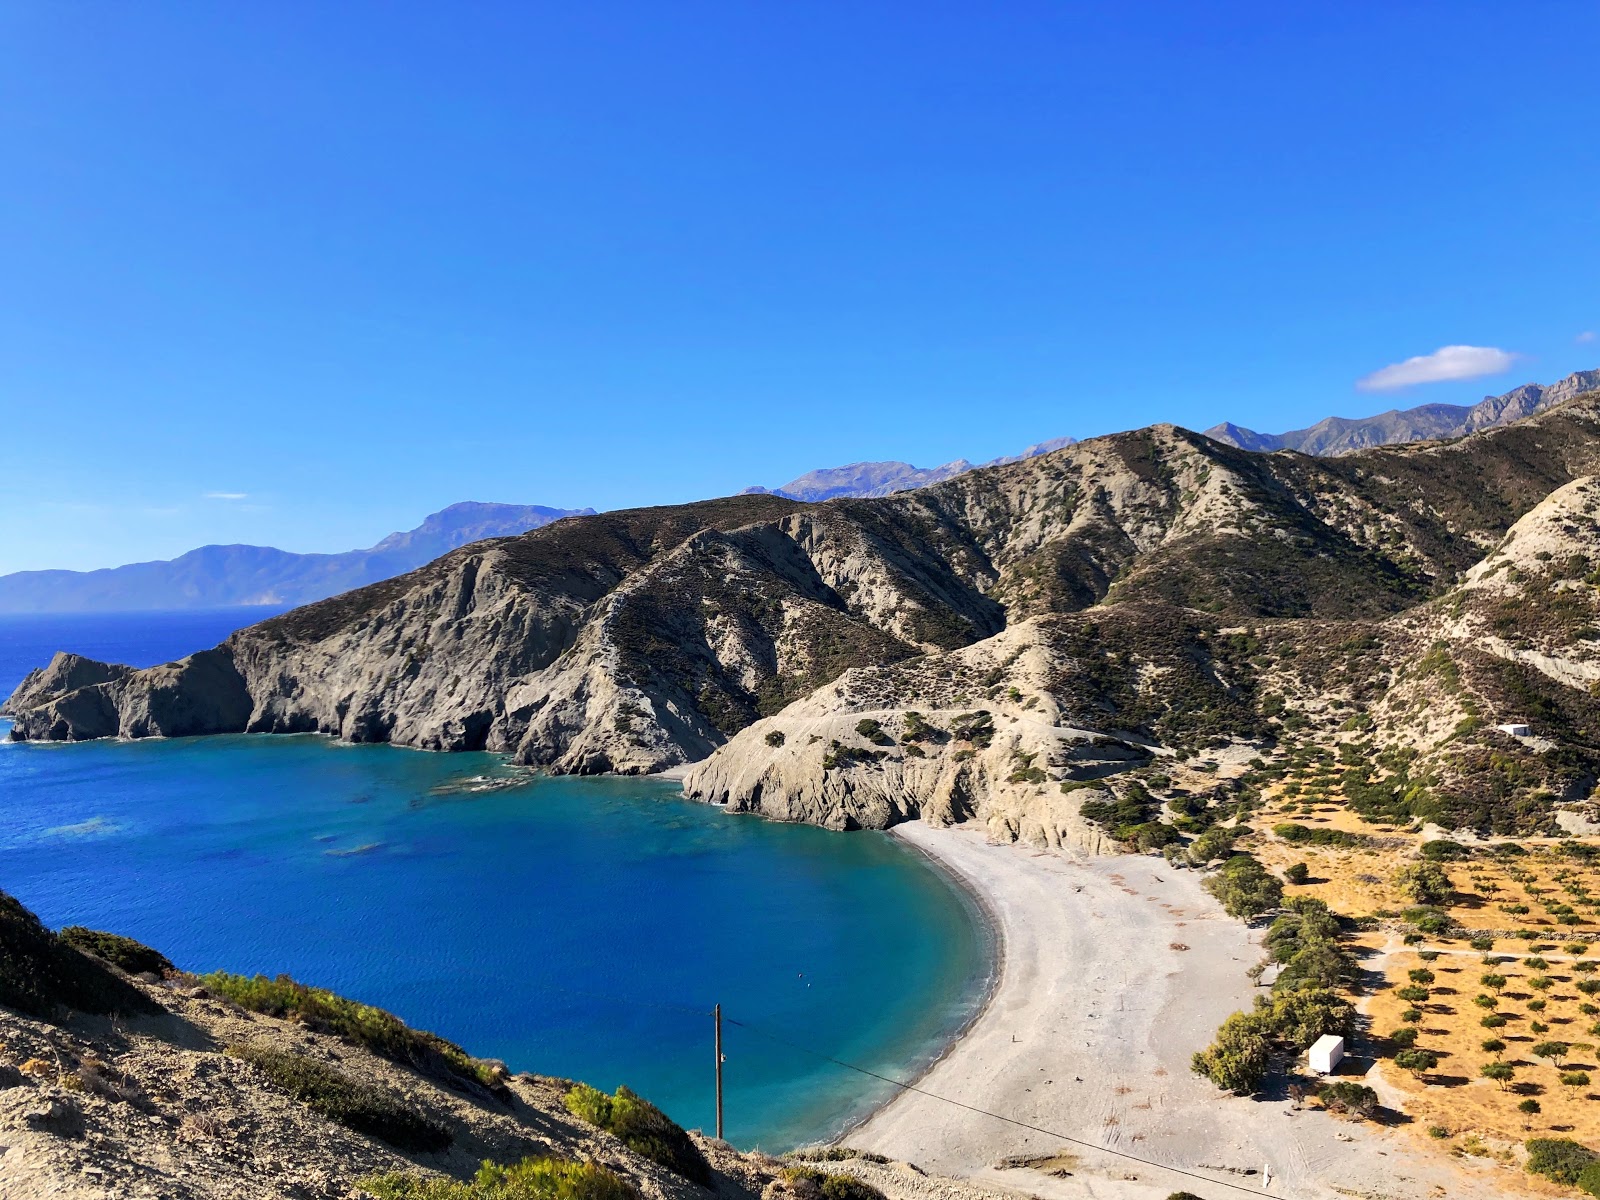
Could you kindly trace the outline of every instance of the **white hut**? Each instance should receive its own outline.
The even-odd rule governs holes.
[[[1526,737],[1531,735],[1530,726],[1524,723],[1508,723],[1498,725],[1494,728],[1512,737]]]
[[[1331,1075],[1345,1056],[1345,1038],[1330,1034],[1321,1036],[1312,1046],[1308,1053],[1310,1070],[1322,1075]]]

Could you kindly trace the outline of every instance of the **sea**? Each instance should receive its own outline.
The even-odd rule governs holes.
[[[0,884],[53,926],[80,924],[127,934],[161,950],[183,969],[288,975],[382,1007],[514,1069],[633,1088],[690,1128],[714,1127],[713,1005],[722,1006],[726,1134],[739,1147],[781,1150],[833,1137],[896,1091],[874,1075],[910,1082],[973,1015],[986,993],[995,952],[981,912],[960,886],[916,852],[880,832],[839,833],[739,816],[683,799],[676,783],[654,779],[548,777],[486,753],[438,754],[310,736],[243,736],[53,745],[0,741]],[[237,608],[202,612],[0,617],[0,696],[59,648],[140,667],[181,657],[277,610]]]

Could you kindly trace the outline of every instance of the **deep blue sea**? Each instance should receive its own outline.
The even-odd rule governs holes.
[[[0,884],[54,925],[81,923],[138,937],[193,971],[283,972],[381,1006],[512,1067],[636,1088],[689,1127],[713,1124],[711,1004],[724,1005],[728,1136],[738,1144],[779,1149],[827,1136],[883,1098],[884,1085],[822,1061],[820,1053],[909,1079],[979,1003],[991,956],[981,920],[964,894],[922,858],[885,836],[776,824],[687,802],[665,781],[541,777],[488,754],[443,755],[309,737],[235,736],[66,746],[0,742]],[[0,619],[0,695],[58,647],[142,666],[208,646],[270,609],[227,612]]]

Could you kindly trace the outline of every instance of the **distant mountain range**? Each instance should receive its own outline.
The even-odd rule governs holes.
[[[0,613],[155,610],[277,604],[301,605],[408,572],[459,546],[485,538],[519,535],[566,516],[593,514],[594,510],[464,502],[435,513],[414,530],[392,534],[371,548],[338,554],[301,554],[255,545],[205,546],[174,559],[92,571],[29,571],[0,576]],[[1581,371],[1548,386],[1530,383],[1471,406],[1432,404],[1355,419],[1331,416],[1307,428],[1279,434],[1259,433],[1227,421],[1204,431],[1207,437],[1241,449],[1266,452],[1287,449],[1315,456],[1337,456],[1380,445],[1459,437],[1519,420],[1600,387],[1600,370]],[[1077,444],[1074,438],[1062,437],[1032,445],[1020,453],[975,464],[963,458],[929,469],[901,461],[861,462],[811,471],[777,488],[751,487],[742,492],[814,503],[841,497],[882,497],[939,483],[977,469],[1020,462]]]
[[[486,538],[521,534],[566,516],[591,514],[593,509],[567,510],[539,506],[462,502],[432,514],[413,530],[391,534],[371,548],[331,554],[299,553],[252,545],[207,545],[170,560],[147,562],[85,572],[58,570],[26,571],[0,576],[0,613],[28,613],[160,610],[282,604],[295,607],[410,571],[461,545]]]
[[[1238,448],[1260,452],[1288,449],[1319,456],[1337,456],[1380,445],[1459,437],[1523,418],[1600,387],[1600,369],[1576,373],[1550,386],[1529,383],[1500,396],[1491,396],[1472,406],[1432,404],[1357,419],[1329,417],[1307,428],[1279,434],[1262,434],[1226,421],[1205,431],[1206,436]]]
[[[838,467],[813,470],[776,489],[757,486],[746,488],[743,494],[770,494],[808,502],[818,502],[839,497],[879,497],[928,486],[982,467],[1003,465],[1038,456],[1077,443],[1075,438],[1061,437],[1027,447],[1021,454],[1001,457],[979,464],[961,458],[934,468],[922,468],[900,461],[860,462]]]

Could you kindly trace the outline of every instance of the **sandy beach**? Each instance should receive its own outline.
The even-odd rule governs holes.
[[[1190,1058],[1229,1013],[1249,1005],[1255,990],[1245,972],[1260,956],[1256,933],[1225,915],[1200,886],[1200,876],[1147,856],[1078,859],[1016,845],[992,845],[978,827],[935,829],[915,821],[898,827],[894,833],[931,856],[981,896],[998,926],[1002,959],[999,980],[984,1013],[916,1085],[923,1093],[905,1092],[848,1135],[848,1144],[916,1164],[927,1171],[1044,1197],[1162,1198],[1180,1189],[1215,1200],[1249,1192],[1287,1197],[1489,1197],[1505,1195],[1506,1174],[1421,1155],[1405,1131],[1346,1121],[1281,1098],[1258,1100],[1224,1095],[1190,1071]],[[1106,1151],[1163,1164],[1154,1167]]]

